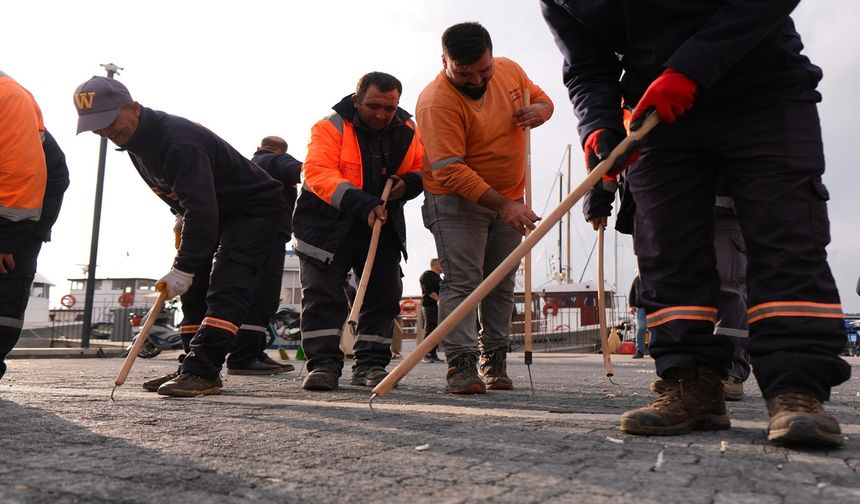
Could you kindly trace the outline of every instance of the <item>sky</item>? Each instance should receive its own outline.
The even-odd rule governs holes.
[[[546,124],[532,131],[532,175],[535,212],[546,216],[558,202],[558,173],[563,171],[565,191],[567,186],[566,146],[572,144],[572,183],[574,188],[585,176],[574,117],[561,78],[561,58],[534,0],[330,0],[325,2],[297,1],[162,1],[132,2],[92,0],[86,3],[49,0],[4,4],[0,67],[33,93],[42,109],[46,125],[66,153],[71,180],[60,218],[39,259],[39,271],[53,282],[52,307],[69,290],[68,278],[80,278],[89,259],[98,158],[98,137],[88,132],[75,136],[76,114],[72,99],[73,89],[93,75],[106,75],[99,64],[114,63],[124,68],[118,77],[141,104],[202,123],[250,158],[262,137],[276,134],[288,140],[290,153],[303,160],[311,126],[329,113],[332,105],[354,90],[356,79],[371,70],[395,74],[405,85],[400,106],[412,113],[419,93],[441,70],[440,34],[450,25],[464,21],[480,21],[492,35],[495,55],[515,59],[555,103],[555,114]],[[854,291],[860,269],[860,177],[856,165],[856,120],[860,82],[860,57],[853,32],[860,23],[860,3],[855,0],[805,0],[792,14],[812,61],[823,68],[821,115],[827,166],[824,181],[830,191],[831,243],[827,250],[846,313],[860,313],[860,299]],[[96,276],[161,278],[173,261],[173,219],[167,207],[143,183],[126,157],[109,144]],[[418,278],[436,252],[432,237],[420,219],[421,196],[406,205],[409,257],[404,267],[404,295],[419,294]],[[596,236],[585,222],[578,203],[571,216],[571,275],[574,280],[596,280],[596,259],[587,260]],[[635,262],[629,237],[607,232],[606,279],[625,295],[632,279]],[[553,231],[533,249],[533,287],[549,283],[558,261],[558,233]]]

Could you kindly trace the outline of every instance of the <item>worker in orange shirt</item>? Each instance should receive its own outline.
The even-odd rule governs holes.
[[[462,23],[449,27],[443,34],[442,72],[420,93],[416,113],[426,150],[423,166],[425,201],[422,211],[425,225],[433,233],[445,278],[441,283],[439,314],[440,323],[516,248],[527,228],[532,230],[539,217],[523,203],[525,184],[524,127],[538,127],[552,116],[553,105],[548,96],[532,82],[518,64],[506,58],[494,58],[490,34],[479,23]],[[509,343],[515,270],[490,292],[479,306],[480,338],[476,329],[476,314],[472,313],[447,335],[443,343],[448,363],[447,391],[456,394],[485,393],[487,388],[498,390],[513,389],[512,382],[506,373],[506,353]],[[530,94],[531,105],[525,106],[525,90]],[[476,367],[480,357],[480,374]]]
[[[32,282],[36,272],[37,260],[43,241],[50,241],[50,230],[59,213],[64,192],[69,185],[68,172],[64,154],[53,138],[45,129],[39,107],[30,93],[9,76],[0,71],[0,181],[0,285],[0,378],[6,370],[4,359],[16,344],[20,336]]]

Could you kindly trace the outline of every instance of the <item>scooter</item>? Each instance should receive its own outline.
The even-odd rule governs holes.
[[[138,356],[142,358],[152,358],[158,355],[165,350],[183,349],[179,329],[173,326],[174,314],[176,309],[171,302],[170,306],[166,304],[157,317],[150,331],[148,338],[139,352]],[[135,333],[127,350],[131,348],[137,336],[144,317],[146,313],[130,313],[129,320]]]
[[[300,319],[300,314],[296,311],[288,307],[284,307],[279,310],[270,321],[268,329],[267,348],[277,348],[295,346],[299,345],[301,340]]]

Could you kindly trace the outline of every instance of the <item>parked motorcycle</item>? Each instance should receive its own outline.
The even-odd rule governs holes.
[[[174,326],[174,316],[176,309],[170,302],[159,312],[153,325],[149,333],[148,338],[139,352],[138,356],[145,359],[155,357],[165,350],[183,349],[179,329]],[[135,334],[126,350],[127,352],[134,343],[138,335],[146,313],[130,313],[129,320]]]
[[[276,348],[294,346],[300,344],[301,337],[300,324],[300,314],[295,310],[286,307],[280,309],[271,320],[268,330],[267,348]]]

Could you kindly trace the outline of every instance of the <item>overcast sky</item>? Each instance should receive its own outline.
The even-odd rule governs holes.
[[[545,216],[558,201],[558,186],[552,187],[568,143],[573,143],[573,184],[585,176],[574,119],[560,75],[561,58],[533,0],[423,0],[292,2],[161,1],[133,2],[91,0],[85,3],[64,1],[14,2],[4,5],[0,68],[30,90],[41,105],[46,123],[67,155],[72,181],[52,242],[43,247],[38,270],[56,283],[52,306],[69,290],[68,277],[82,277],[81,265],[88,263],[98,152],[98,137],[88,132],[75,137],[76,114],[71,97],[75,87],[93,75],[105,75],[99,64],[111,62],[125,68],[118,77],[141,104],[201,122],[250,158],[262,137],[275,134],[287,138],[292,154],[303,160],[312,123],[330,113],[330,107],[354,89],[357,78],[368,71],[385,71],[398,77],[405,84],[400,106],[413,113],[419,92],[441,70],[440,34],[453,23],[479,20],[493,36],[495,55],[514,58],[557,104],[554,117],[531,135],[535,210]],[[860,177],[856,165],[857,119],[860,64],[854,32],[860,24],[860,3],[855,0],[805,0],[793,14],[811,60],[824,69],[821,106],[827,168],[824,180],[830,191],[831,244],[827,249],[846,312],[860,313],[860,298],[853,292],[860,268]],[[166,206],[145,186],[126,157],[109,147],[97,276],[133,276],[159,278],[170,268],[173,256],[172,217]],[[432,237],[420,220],[421,197],[407,204],[409,260],[404,266],[404,294],[420,293],[417,279],[435,253]],[[629,238],[607,235],[607,282],[614,283],[617,262],[619,292],[626,293],[635,265]],[[585,224],[578,204],[573,212],[573,278],[596,279],[595,259],[585,267],[595,236]],[[550,264],[558,256],[555,231],[534,249],[534,287],[549,282]]]

